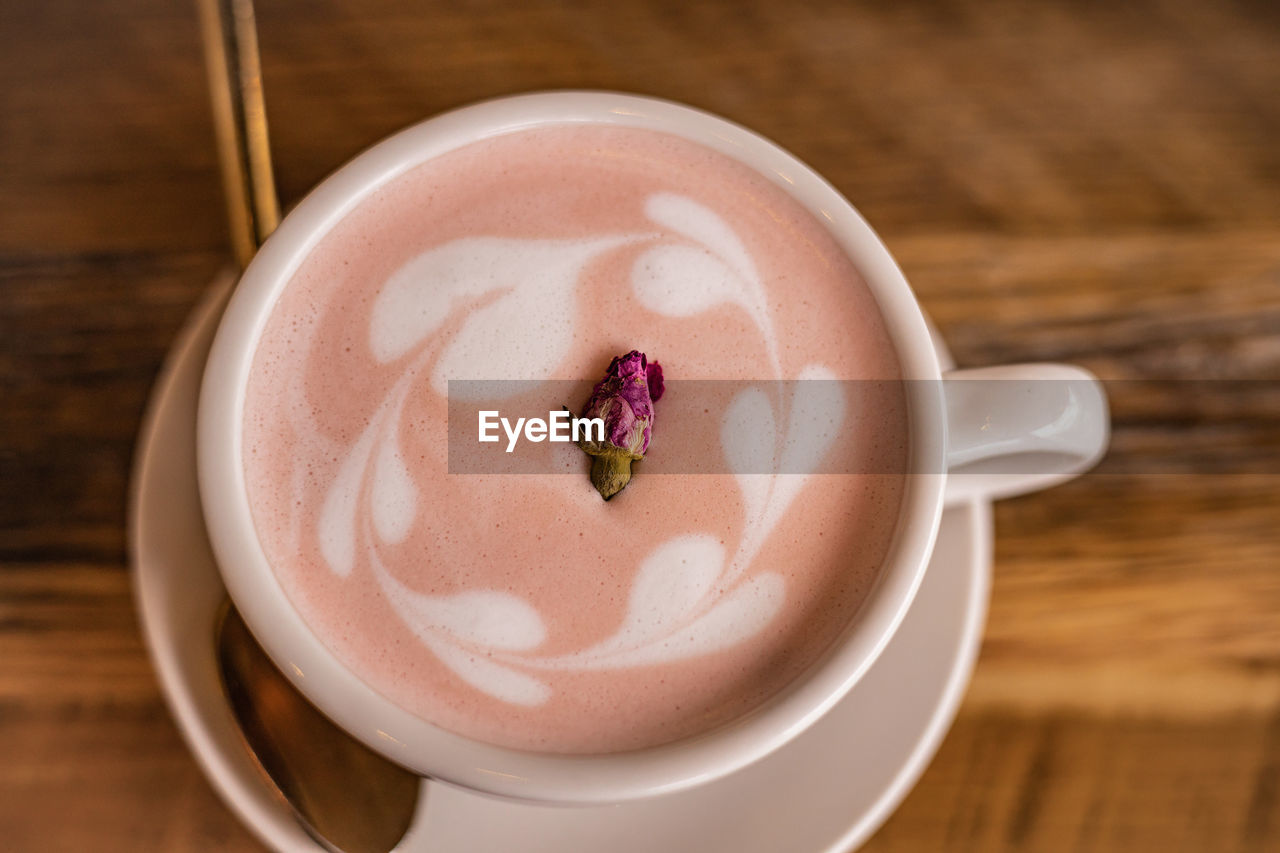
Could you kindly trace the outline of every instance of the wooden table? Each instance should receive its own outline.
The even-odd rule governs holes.
[[[358,150],[402,126],[455,105],[507,92],[556,87],[614,88],[662,95],[725,114],[781,142],[830,178],[878,228],[965,366],[1034,359],[1074,360],[1108,378],[1189,380],[1157,394],[1114,384],[1115,449],[1097,474],[1051,492],[999,504],[994,591],[984,649],[958,722],[917,789],[867,848],[872,851],[1280,851],[1280,413],[1280,12],[1276,3],[903,3],[864,8],[828,1],[434,3],[259,1],[267,95],[283,197],[293,199]],[[228,252],[194,12],[188,2],[18,0],[0,9],[0,765],[0,848],[7,850],[250,850],[256,846],[202,779],[166,713],[137,631],[125,559],[124,513],[131,452],[145,396],[177,327]],[[1257,379],[1245,387],[1190,380]]]

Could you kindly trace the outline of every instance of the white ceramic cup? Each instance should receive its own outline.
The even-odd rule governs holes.
[[[496,795],[536,801],[575,803],[617,802],[675,791],[722,776],[768,754],[795,736],[836,703],[866,672],[895,631],[922,580],[946,498],[976,490],[1001,497],[1078,475],[1103,455],[1108,435],[1108,413],[1100,386],[1084,370],[1056,365],[1029,365],[947,374],[949,378],[1072,379],[1045,384],[1037,399],[1027,399],[1028,383],[944,383],[921,308],[888,251],[866,222],[832,186],[790,154],[744,128],[705,113],[663,101],[611,93],[567,92],[511,97],[470,106],[412,126],[363,153],[328,178],[289,213],[246,270],[218,328],[200,394],[197,441],[199,484],[208,531],[227,589],[246,622],[276,664],[323,713],[378,752],[425,776]],[[241,441],[245,391],[256,344],[276,301],[301,263],[335,225],[369,195],[420,163],[473,141],[538,126],[586,123],[641,128],[678,134],[743,162],[778,184],[820,219],[851,258],[877,299],[906,377],[907,382],[912,466],[904,501],[891,553],[866,603],[832,650],[792,685],[746,717],[688,740],[626,753],[565,756],[516,751],[455,735],[395,706],[338,661],[304,623],[275,578],[257,539],[247,500]],[[947,469],[961,467],[969,473],[948,483]]]

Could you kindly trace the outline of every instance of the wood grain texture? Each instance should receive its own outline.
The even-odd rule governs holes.
[[[998,504],[994,594],[982,657],[956,726],[912,796],[866,848],[872,851],[1260,851],[1280,849],[1280,404],[1280,6],[1266,2],[1021,3],[968,0],[866,5],[820,0],[409,3],[258,0],[268,104],[283,198],[293,200],[351,155],[398,128],[452,106],[510,92],[559,87],[615,88],[659,95],[720,112],[781,142],[830,178],[880,231],[964,366],[1044,358],[1080,362],[1111,380],[1182,380],[1178,386],[1114,383],[1115,447],[1098,473],[1051,492]],[[257,850],[208,788],[168,719],[139,638],[128,585],[123,522],[131,453],[145,396],[174,333],[227,252],[194,8],[177,0],[20,0],[0,7],[0,850]]]

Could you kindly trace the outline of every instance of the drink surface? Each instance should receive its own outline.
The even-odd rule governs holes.
[[[566,125],[527,130],[470,144],[410,170],[360,203],[308,255],[272,311],[254,359],[245,405],[244,462],[251,510],[266,556],[290,600],[323,643],[368,684],[404,708],[453,732],[503,746],[557,753],[616,752],[664,743],[706,731],[757,708],[818,660],[852,621],[888,554],[904,488],[907,455],[905,398],[892,393],[870,408],[827,396],[839,383],[789,383],[787,394],[745,394],[727,407],[720,445],[728,471],[747,446],[776,446],[780,473],[644,475],[642,461],[629,488],[606,504],[585,476],[590,460],[572,444],[558,446],[566,474],[448,474],[447,382],[458,379],[583,380],[587,392],[613,356],[637,348],[663,364],[667,379],[897,379],[899,364],[872,294],[822,224],[770,180],[726,156],[681,138],[638,129]],[[822,475],[824,454],[853,446],[877,457],[876,473]],[[831,420],[830,447],[787,444],[788,431],[815,410]],[[663,413],[691,402],[664,398],[656,404],[651,456],[662,453]]]

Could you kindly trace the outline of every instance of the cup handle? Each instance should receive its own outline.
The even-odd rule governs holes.
[[[1109,408],[1104,390],[1096,376],[1081,368],[1067,365],[1034,363],[948,371],[943,375],[948,429],[946,502],[955,503],[977,497],[993,499],[1028,493],[1072,479],[1095,465],[1105,453],[1109,437]]]

